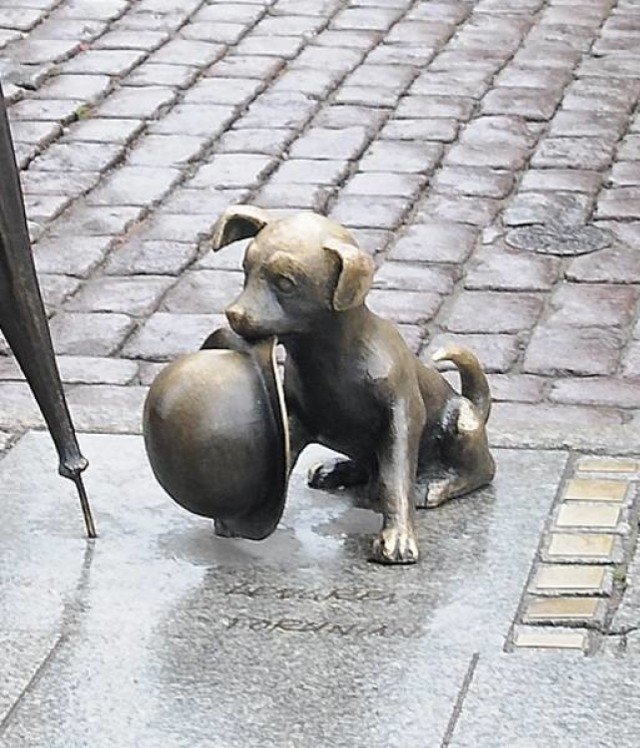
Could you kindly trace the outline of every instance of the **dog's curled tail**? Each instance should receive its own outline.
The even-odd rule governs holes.
[[[432,356],[433,362],[448,361],[453,363],[459,371],[461,382],[461,394],[472,402],[483,418],[484,424],[488,420],[491,408],[491,395],[489,386],[486,376],[478,359],[472,351],[460,346],[446,346],[436,351]]]

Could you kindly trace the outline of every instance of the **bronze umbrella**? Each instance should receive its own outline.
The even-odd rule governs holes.
[[[95,528],[81,474],[88,464],[80,451],[67,405],[54,355],[48,323],[35,270],[27,227],[23,199],[2,89],[0,85],[0,326],[22,370],[43,414],[59,456],[59,473],[75,482],[79,495],[88,537],[96,537]]]

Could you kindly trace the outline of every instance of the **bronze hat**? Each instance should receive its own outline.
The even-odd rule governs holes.
[[[285,402],[275,363],[275,338],[251,344],[228,330],[220,329],[211,335],[200,350],[177,359],[162,370],[152,384],[145,403],[143,421],[145,446],[152,469],[159,483],[176,502],[193,513],[215,519],[217,532],[222,535],[243,537],[258,540],[266,537],[275,530],[284,509],[289,463],[289,443]]]

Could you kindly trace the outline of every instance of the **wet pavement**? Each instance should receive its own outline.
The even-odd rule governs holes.
[[[487,0],[443,3],[420,0],[234,0],[0,0],[0,75],[7,98],[36,260],[69,404],[92,466],[86,475],[101,537],[87,545],[72,486],[56,477],[53,451],[28,388],[0,340],[0,488],[5,515],[0,530],[0,746],[17,746],[518,746],[636,746],[638,727],[640,561],[636,555],[640,387],[640,5],[634,0]],[[164,362],[199,347],[241,285],[241,243],[214,256],[209,249],[211,227],[225,207],[242,201],[276,210],[313,208],[349,226],[379,266],[370,306],[397,323],[413,350],[424,359],[446,340],[473,346],[489,372],[496,405],[489,426],[499,468],[494,487],[419,516],[420,565],[391,570],[366,563],[367,548],[380,520],[342,495],[309,491],[296,470],[281,528],[260,544],[214,538],[209,523],[184,513],[165,496],[149,474],[139,436],[142,404],[149,384]]]

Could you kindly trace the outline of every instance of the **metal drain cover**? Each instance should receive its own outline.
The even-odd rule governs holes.
[[[541,225],[536,224],[521,227],[510,230],[505,237],[507,244],[518,249],[527,250],[542,254],[562,256],[574,256],[586,254],[609,247],[612,242],[612,237],[606,230],[593,226],[572,227]]]

